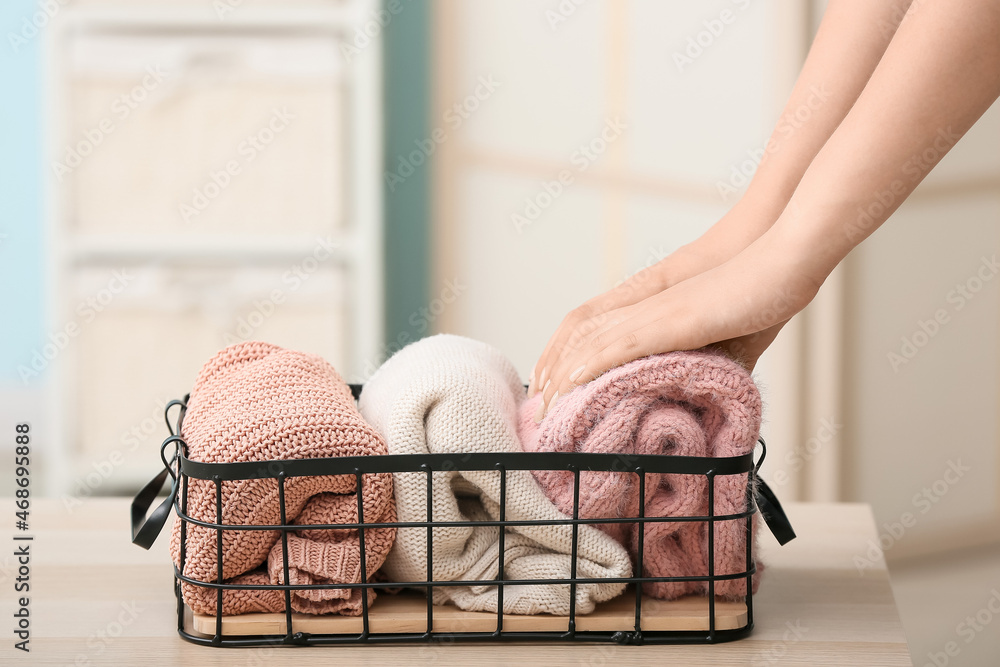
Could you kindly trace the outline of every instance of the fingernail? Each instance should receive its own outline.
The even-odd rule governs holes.
[[[527,397],[530,398],[534,395],[535,379],[534,371],[533,369],[529,375],[529,382],[527,392]]]
[[[537,409],[534,416],[534,420],[536,424],[540,423],[544,414],[545,404],[543,400],[539,400]]]
[[[558,390],[552,397],[549,401],[545,408],[545,414],[548,414],[554,406],[559,396]]]
[[[581,376],[585,369],[587,365],[583,365],[571,373],[569,376],[569,380],[575,383],[577,379]]]
[[[542,386],[541,390],[544,394],[545,388],[547,386],[546,382],[548,373],[548,368],[543,368],[540,375],[538,379],[538,386]]]

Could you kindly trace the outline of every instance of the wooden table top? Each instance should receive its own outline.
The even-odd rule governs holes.
[[[786,509],[799,537],[782,548],[762,529],[759,560],[767,567],[754,605],[755,629],[748,639],[710,646],[624,646],[589,643],[420,644],[226,649],[196,646],[176,635],[176,609],[167,544],[168,528],[149,552],[129,543],[128,499],[88,499],[70,509],[59,499],[34,499],[31,516],[30,612],[31,626],[30,655],[13,648],[17,639],[7,629],[2,664],[77,666],[120,665],[265,666],[329,664],[335,650],[337,665],[383,665],[395,662],[446,665],[494,664],[599,665],[659,664],[720,665],[896,666],[912,665],[883,559],[879,553],[860,571],[857,559],[869,558],[869,540],[877,540],[874,520],[867,504],[787,504]],[[8,534],[0,571],[7,613],[15,606],[13,588],[18,573],[13,536]]]

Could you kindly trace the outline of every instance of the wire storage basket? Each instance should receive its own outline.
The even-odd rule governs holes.
[[[177,629],[181,637],[196,644],[226,647],[444,641],[591,641],[623,644],[666,643],[715,643],[744,638],[754,626],[752,579],[756,569],[752,548],[752,520],[759,508],[781,544],[794,537],[778,502],[756,475],[764,456],[755,464],[752,453],[730,458],[564,452],[436,454],[412,454],[220,463],[204,463],[187,458],[186,445],[180,434],[188,397],[167,404],[167,424],[171,434],[160,449],[164,468],[136,497],[132,506],[132,541],[148,549],[173,510],[180,521],[180,566],[174,565],[174,587],[177,603]],[[306,530],[357,530],[360,549],[361,583],[289,584],[288,532]],[[507,528],[530,525],[568,525],[571,531],[570,576],[564,579],[516,579],[504,577],[504,538]],[[499,533],[498,567],[493,580],[433,580],[433,530],[460,527],[496,526]],[[644,538],[648,524],[656,522],[703,522],[707,535],[707,574],[669,577],[643,576]],[[285,483],[291,477],[343,475],[356,479],[358,523],[292,524],[286,516]],[[501,482],[498,520],[436,521],[433,516],[434,471],[496,471]],[[515,521],[506,519],[507,472],[522,471],[568,471],[573,477],[573,515],[560,520]],[[390,527],[426,530],[427,578],[409,582],[370,580],[365,554],[365,530]],[[223,531],[272,530],[280,533],[284,584],[258,585],[235,584],[224,580]],[[578,533],[580,525],[623,523],[639,526],[633,576],[595,579],[577,576]],[[426,473],[426,521],[366,522],[361,491],[364,474]],[[591,471],[635,475],[639,501],[637,517],[580,518],[580,474]],[[277,485],[280,523],[273,525],[223,525],[222,482],[272,478]],[[707,514],[696,516],[646,516],[646,477],[651,474],[692,475],[704,478],[708,493]],[[569,587],[569,616],[523,616],[503,612],[505,587],[540,584],[560,585]],[[291,601],[292,590],[361,588],[361,616],[311,616],[294,612]],[[279,590],[284,597],[284,611],[257,615],[256,623],[241,626],[222,613],[225,590]],[[216,531],[217,580],[202,581],[183,574],[189,524]],[[447,586],[496,586],[497,612],[462,612],[452,605],[433,605],[432,589]],[[715,527],[722,522],[742,522],[746,530],[744,566],[739,572],[716,573]],[[705,582],[708,595],[687,600],[679,616],[677,604],[644,596],[643,584],[655,582]],[[745,507],[738,514],[715,514],[716,478],[738,474],[746,477]],[[577,585],[623,583],[626,591],[591,614],[577,614]],[[188,515],[188,486],[191,479],[209,481],[215,488],[215,520],[206,522]],[[192,614],[185,604],[181,584],[214,590],[216,602],[213,615]],[[738,601],[715,599],[716,584],[725,580],[745,580],[745,595]],[[173,480],[168,497],[146,517],[168,476]],[[383,595],[370,605],[367,590],[382,592],[406,589],[411,592]],[[176,431],[169,422],[169,411],[180,405]],[[360,395],[361,385],[351,384],[355,399]]]

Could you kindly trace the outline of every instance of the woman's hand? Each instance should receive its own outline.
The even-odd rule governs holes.
[[[612,366],[588,368],[586,361],[588,351],[594,351],[608,341],[609,331],[629,338],[633,332],[616,329],[627,321],[635,325],[637,314],[644,309],[656,308],[658,302],[651,300],[672,286],[723,264],[744,249],[770,227],[775,217],[774,212],[747,200],[741,200],[707,233],[692,243],[682,247],[655,265],[642,270],[611,290],[588,301],[568,314],[550,339],[529,377],[528,398],[542,391],[546,398],[540,403],[536,419],[540,420],[553,400],[554,391],[564,395],[573,386],[586,382]],[[780,328],[780,324],[772,331],[752,332],[726,340],[710,341],[752,370],[758,358],[774,338]],[[565,383],[561,374],[558,382],[552,382],[554,372],[579,359],[579,366],[569,368]],[[638,354],[640,346],[629,355],[619,357],[622,363],[646,355]]]
[[[785,238],[778,231],[768,233],[731,260],[631,304],[603,311],[574,311],[561,328],[559,343],[551,342],[536,377],[536,384],[543,396],[537,420],[550,410],[559,396],[617,366],[642,357],[668,350],[689,350],[711,345],[720,347],[751,368],[784,323],[811,300],[822,282],[821,271],[793,260],[777,260],[767,258],[804,256],[795,252],[797,240]]]
[[[665,289],[668,283],[666,275],[669,257],[657,264],[642,270],[610,290],[589,300],[569,313],[563,320],[548,342],[540,358],[529,377],[528,397],[532,396],[545,386],[548,380],[547,371],[562,354],[565,349],[575,347],[580,339],[595,330],[604,328],[612,321],[613,313],[622,307],[634,304]]]

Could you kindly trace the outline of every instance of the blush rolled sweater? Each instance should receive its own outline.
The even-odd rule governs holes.
[[[761,398],[747,370],[720,353],[705,351],[685,351],[655,355],[624,364],[560,397],[539,425],[534,420],[541,393],[520,407],[519,434],[525,451],[565,451],[723,457],[753,452],[761,424]],[[708,576],[707,522],[648,522],[644,532],[643,577]],[[637,517],[639,508],[638,475],[624,472],[583,472],[580,477],[580,516],[586,518]],[[703,475],[645,475],[645,516],[704,516],[708,514],[707,480]],[[717,521],[714,534],[715,574],[733,574],[746,571],[746,519]],[[715,476],[715,515],[737,514],[746,509],[747,474]],[[548,497],[564,512],[572,511],[573,476],[566,471],[535,472]],[[670,599],[687,594],[708,594],[707,582],[647,582],[643,590],[654,597]],[[628,547],[634,560],[638,554],[638,531],[636,523],[600,524],[600,528]],[[745,578],[716,581],[715,594],[725,598],[739,598],[747,593]],[[753,588],[758,584],[762,565],[758,563]]]

